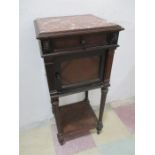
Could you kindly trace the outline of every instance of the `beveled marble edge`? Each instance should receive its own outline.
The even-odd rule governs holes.
[[[124,28],[118,25],[116,26],[106,28],[100,27],[102,28],[88,29],[77,30],[71,31],[72,30],[68,31],[61,31],[57,32],[45,33],[40,33],[40,35],[37,31],[36,34],[36,38],[39,39],[50,38],[59,37],[67,35],[72,35],[85,34],[99,32],[115,31],[120,31],[124,30]]]

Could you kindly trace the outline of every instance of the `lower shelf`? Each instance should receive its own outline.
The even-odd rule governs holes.
[[[97,122],[97,118],[88,101],[84,101],[80,102],[63,106],[60,107],[61,125],[64,137],[66,136],[70,136],[74,135],[83,131],[88,131],[89,129],[96,128]]]

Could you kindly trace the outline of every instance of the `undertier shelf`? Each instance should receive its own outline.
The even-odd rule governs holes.
[[[96,128],[97,122],[97,118],[89,103],[89,101],[81,101],[76,103],[70,104],[63,106],[60,107],[61,126],[63,133],[64,136],[71,136],[79,133],[80,132],[84,131],[84,132],[94,128]]]

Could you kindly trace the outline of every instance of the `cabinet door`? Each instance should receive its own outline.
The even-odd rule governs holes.
[[[71,56],[57,58],[53,63],[45,63],[47,75],[47,78],[50,92],[55,91],[62,93],[60,92],[70,91],[78,89],[82,87],[88,87],[97,83],[101,83],[103,79],[103,75],[104,67],[105,56],[106,52],[104,54],[100,55],[82,56],[75,56],[71,55]]]
[[[69,58],[62,60],[59,64],[59,73],[61,89],[77,88],[83,86],[99,82],[101,82],[103,77],[104,59],[104,55],[94,55],[92,56],[82,57],[67,59]]]

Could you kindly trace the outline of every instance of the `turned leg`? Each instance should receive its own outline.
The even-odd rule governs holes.
[[[89,101],[88,96],[88,91],[85,91],[85,99],[83,100],[88,101]]]
[[[107,94],[108,90],[107,86],[106,88],[102,87],[104,88],[101,88],[101,101],[100,105],[99,118],[97,124],[97,133],[99,134],[101,131],[103,127],[103,123],[102,122],[103,115],[105,104]]]
[[[60,122],[61,122],[60,114],[59,107],[59,98],[58,97],[54,97],[53,99],[52,97],[52,101],[53,109],[54,113],[57,126],[58,134],[57,135],[59,143],[62,145],[64,144],[64,139],[62,130]]]

